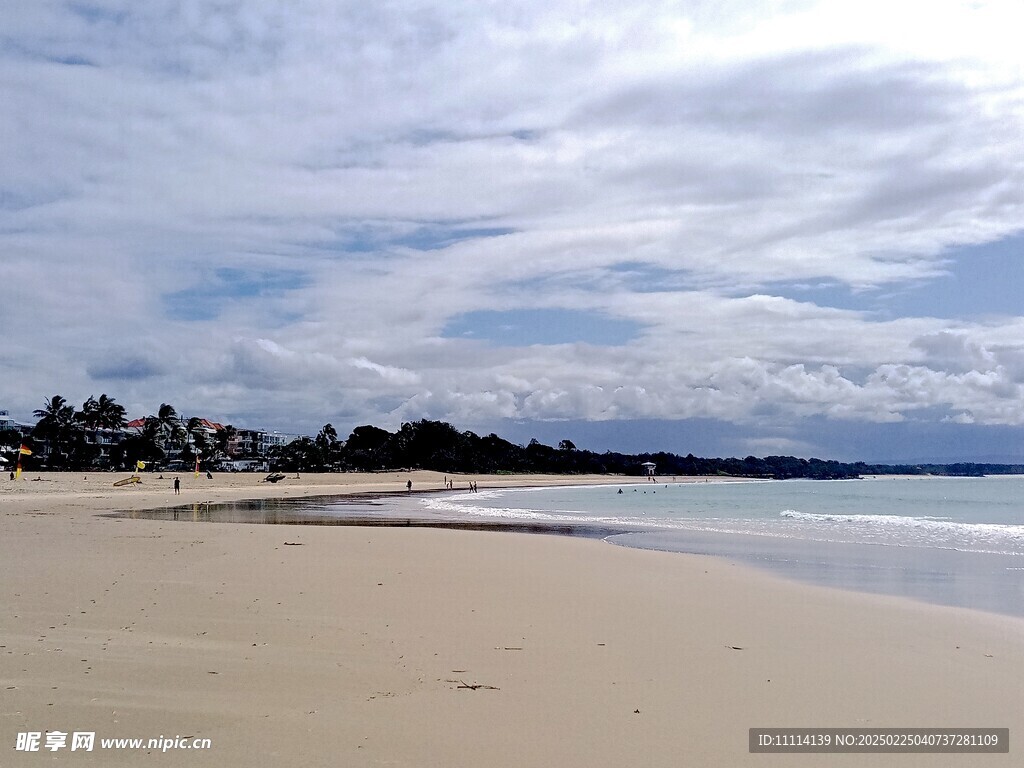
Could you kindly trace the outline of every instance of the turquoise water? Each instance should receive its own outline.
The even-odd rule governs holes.
[[[123,513],[132,516],[171,520],[318,525],[348,524],[461,526],[471,528],[529,530],[599,536],[616,545],[709,555],[768,569],[779,575],[820,585],[907,597],[922,601],[1024,617],[1024,477],[987,478],[925,478],[842,481],[767,481],[615,484],[597,487],[560,487],[372,497],[332,497],[260,500]]]
[[[614,543],[652,549],[708,554],[735,559],[812,583],[903,596],[930,602],[1024,616],[1024,477],[934,478],[706,483],[647,482],[635,485],[496,490],[429,497],[420,501],[429,514],[457,519],[468,518],[570,523],[598,523],[625,531],[607,538]]]
[[[814,541],[939,548],[992,553],[1024,555],[1024,477],[991,478],[933,478],[827,481],[781,481],[713,483],[647,483],[636,485],[495,490],[425,499],[423,504],[432,511],[463,516],[510,519],[595,522],[657,528],[741,534]]]

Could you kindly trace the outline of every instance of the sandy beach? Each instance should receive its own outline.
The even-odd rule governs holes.
[[[431,529],[207,524],[104,517],[105,512],[236,499],[366,492],[440,489],[441,475],[418,472],[371,475],[304,475],[269,484],[252,475],[182,476],[182,494],[174,497],[170,480],[145,475],[138,487],[112,488],[116,475],[28,474],[19,482],[0,480],[0,765],[31,766],[54,760],[80,766],[616,766],[927,766],[1020,765],[1024,732],[1024,623],[1018,619],[797,584],[720,559],[627,549],[596,540],[515,533]],[[748,728],[771,727],[1009,727],[1010,753],[989,755],[749,755]],[[16,751],[19,732],[96,732],[95,750]],[[99,749],[99,738],[208,738],[211,749]],[[456,477],[456,487],[565,484],[565,477]],[[609,483],[612,477],[583,477],[570,482]]]

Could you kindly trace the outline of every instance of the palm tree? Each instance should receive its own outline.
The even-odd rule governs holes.
[[[237,429],[230,425],[225,425],[223,429],[219,431],[216,437],[216,449],[220,457],[227,457],[229,454],[229,446],[237,434]]]
[[[75,415],[76,420],[82,424],[87,429],[98,429],[98,403],[94,397],[90,396],[83,404],[82,410]]]
[[[44,408],[35,410],[34,415],[40,419],[40,423],[47,425],[69,422],[74,417],[74,408],[67,404],[65,397],[58,395],[54,395],[48,400],[44,401]]]
[[[204,456],[210,459],[210,446],[207,429],[201,418],[193,417],[189,419],[186,429],[187,433],[192,439],[193,453],[197,456]]]
[[[156,416],[148,416],[144,421],[143,427],[138,437],[138,446],[139,458],[146,460],[162,460],[165,454],[163,447],[164,441],[160,423]]]
[[[77,414],[78,420],[86,427],[92,429],[120,429],[126,422],[126,410],[112,398],[102,393],[98,400],[91,396],[83,403],[82,411]]]
[[[112,429],[119,429],[123,427],[127,421],[125,408],[113,399],[102,393],[97,402],[98,425],[103,428]]]
[[[165,442],[180,445],[184,443],[187,438],[186,432],[182,425],[176,409],[170,404],[162,403],[159,409],[156,417],[157,424]]]
[[[59,395],[55,395],[46,401],[44,408],[35,410],[34,414],[39,420],[33,430],[34,435],[47,441],[51,464],[56,459],[57,463],[62,463],[68,448],[72,442],[77,427],[75,410],[73,406],[68,405],[66,399]]]
[[[145,419],[141,432],[129,435],[112,453],[123,466],[130,467],[135,467],[137,461],[141,460],[147,462],[160,462],[166,457],[161,445],[161,433],[156,417],[150,416]]]
[[[159,409],[156,417],[158,422],[165,432],[169,433],[173,431],[179,422],[178,415],[175,408],[171,404],[163,403]]]

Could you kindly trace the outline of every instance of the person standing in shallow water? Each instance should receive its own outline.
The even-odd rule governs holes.
[[[174,494],[179,496],[180,492],[180,479],[177,477],[175,477],[173,482]]]

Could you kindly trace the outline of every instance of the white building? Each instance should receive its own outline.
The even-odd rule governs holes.
[[[260,442],[260,455],[266,456],[275,447],[287,445],[300,437],[300,435],[276,432],[262,432]]]
[[[28,434],[32,429],[31,425],[25,425],[13,419],[7,410],[0,410],[0,431],[9,430],[20,432],[23,436]]]

